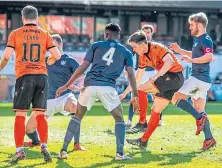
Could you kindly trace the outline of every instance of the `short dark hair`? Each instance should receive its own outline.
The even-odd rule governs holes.
[[[109,31],[116,32],[120,32],[121,30],[120,26],[116,23],[110,23],[105,26],[105,31],[108,30]]]
[[[148,24],[141,27],[143,28],[140,30],[149,29],[150,29],[152,34],[154,31],[154,27],[151,25]]]
[[[134,33],[129,37],[128,42],[128,43],[133,42],[140,44],[141,43],[146,43],[147,44],[148,43],[146,34],[141,30],[138,30],[138,31]]]
[[[53,34],[52,37],[52,39],[56,41],[59,45],[62,43],[62,39],[60,35],[58,34]]]
[[[27,5],[29,6],[25,6],[22,10],[21,13],[24,18],[28,20],[33,20],[38,18],[38,12],[37,8],[36,8],[33,6]]]

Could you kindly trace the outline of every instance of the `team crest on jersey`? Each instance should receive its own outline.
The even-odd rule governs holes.
[[[61,65],[65,65],[66,63],[66,61],[61,61]]]
[[[111,42],[110,45],[110,47],[114,47],[115,45],[115,43]]]

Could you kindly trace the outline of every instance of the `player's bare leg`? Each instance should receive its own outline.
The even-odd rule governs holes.
[[[131,158],[125,155],[124,154],[124,148],[125,132],[125,127],[122,111],[123,111],[122,108],[121,103],[120,105],[111,111],[111,113],[113,117],[115,120],[115,127],[116,143],[116,148],[117,146],[116,153],[116,160],[127,160],[131,159]]]
[[[149,81],[145,82],[145,83],[138,86],[138,93],[140,108],[139,112],[140,120],[135,126],[130,129],[129,129],[125,132],[128,134],[132,134],[140,132],[143,132],[147,130],[147,123],[146,119],[148,104],[147,93],[158,93],[159,91],[154,85],[154,84]]]
[[[176,92],[173,97],[171,102],[178,107],[187,112],[191,114],[196,120],[196,127],[197,125],[196,135],[199,135],[200,133],[203,129],[207,119],[206,115],[203,115],[196,111],[192,105],[187,101],[188,96],[183,94],[184,93]]]
[[[205,124],[205,125],[203,129],[204,135],[205,135],[205,139],[203,143],[203,145],[201,149],[202,150],[207,150],[216,145],[216,141],[213,137],[210,127],[210,122],[208,117]],[[200,113],[207,116],[206,111],[205,113],[205,109],[206,99],[200,98],[197,99],[197,100],[193,98],[192,100],[193,102],[194,108]]]
[[[27,111],[16,111],[16,113],[14,125],[14,137],[16,148],[16,153],[14,158],[12,158],[11,162],[16,163],[20,160],[26,159],[25,158],[26,156],[24,150],[24,144],[25,128],[25,122]]]
[[[32,113],[29,118],[26,124],[26,134],[31,140],[32,141],[24,142],[24,147],[29,147],[40,146],[40,142],[37,129],[35,128],[37,128],[37,124],[36,119],[34,113]]]
[[[151,115],[150,119],[148,123],[148,128],[144,133],[142,137],[137,139],[126,139],[126,141],[130,144],[139,146],[141,148],[146,148],[147,146],[148,141],[152,134],[158,126],[158,125],[160,118],[160,114],[165,108],[169,103],[170,101],[166,99],[160,97],[156,97],[154,101],[154,103],[151,110]]]
[[[63,146],[58,156],[56,157],[59,159],[67,159],[68,155],[67,154],[67,150],[68,146],[71,141],[74,135],[75,136],[80,136],[75,134],[80,134],[80,129],[81,121],[87,110],[87,107],[83,106],[78,103],[77,104],[77,110],[75,116],[73,116],[69,123],[69,124],[67,128],[66,134],[64,139]]]

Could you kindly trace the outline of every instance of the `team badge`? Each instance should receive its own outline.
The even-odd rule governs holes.
[[[61,61],[61,65],[65,65],[66,63],[66,61]]]

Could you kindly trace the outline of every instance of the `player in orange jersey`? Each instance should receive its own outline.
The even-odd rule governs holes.
[[[14,136],[16,148],[16,154],[12,161],[13,162],[17,162],[25,158],[24,148],[23,147],[24,143],[25,129],[25,118],[32,102],[33,114],[35,115],[37,124],[37,130],[38,130],[41,143],[41,153],[43,154],[45,162],[49,162],[52,160],[50,154],[47,149],[48,129],[47,121],[46,121],[44,113],[46,110],[47,95],[48,87],[47,73],[46,62],[46,51],[48,50],[55,59],[60,59],[61,55],[57,48],[55,46],[50,34],[46,31],[37,26],[38,12],[36,8],[32,6],[25,6],[21,12],[22,16],[23,26],[11,32],[8,38],[8,42],[5,50],[2,56],[0,64],[0,71],[5,67],[11,56],[14,50],[16,55],[15,64],[16,82],[13,106],[13,110],[16,114],[14,126]]]
[[[137,70],[136,79],[139,84],[139,80],[140,81],[144,71],[147,66],[150,66],[157,70],[157,73],[146,82],[138,86],[138,91],[144,91],[148,93],[152,93],[155,94],[155,98],[154,103],[151,110],[151,115],[150,119],[148,123],[148,129],[144,133],[142,137],[137,139],[127,139],[126,141],[131,144],[136,145],[142,148],[146,148],[148,141],[153,133],[157,127],[160,119],[160,112],[163,111],[166,106],[170,103],[175,92],[179,90],[182,85],[183,85],[184,81],[183,72],[182,74],[183,69],[182,65],[178,61],[176,57],[171,50],[170,50],[165,46],[159,43],[152,42],[148,42],[145,34],[143,31],[139,31],[129,36],[129,43],[133,48],[135,52],[139,55],[139,69]],[[197,124],[197,129],[203,129],[203,127],[200,128],[200,125],[204,125],[205,119],[204,121],[205,116],[204,115],[197,121],[202,124]],[[125,91],[126,95],[130,90],[130,86]]]

